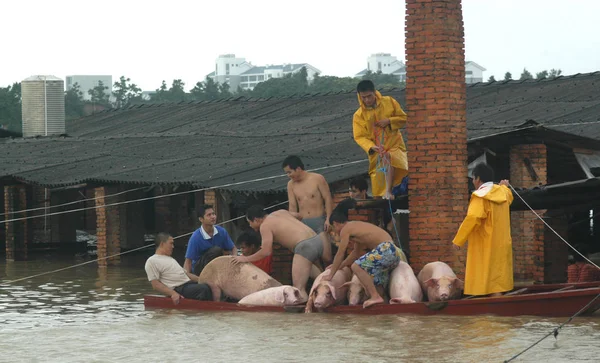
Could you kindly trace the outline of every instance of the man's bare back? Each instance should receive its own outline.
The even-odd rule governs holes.
[[[348,221],[344,227],[342,233],[349,235],[349,240],[355,243],[355,248],[361,250],[365,249],[370,250],[374,249],[383,242],[393,241],[392,237],[383,229],[373,224],[360,221]]]
[[[286,210],[279,210],[269,214],[265,219],[261,227],[261,231],[264,228],[269,230],[273,235],[273,240],[285,247],[293,251],[296,245],[300,242],[315,236],[316,234],[311,228],[301,222]]]
[[[325,204],[325,197],[321,192],[319,186],[323,184],[328,185],[322,175],[310,172],[306,172],[306,176],[300,181],[289,180],[288,185],[288,194],[290,201],[290,208],[292,212],[296,207],[302,218],[311,218],[320,217],[326,215]]]

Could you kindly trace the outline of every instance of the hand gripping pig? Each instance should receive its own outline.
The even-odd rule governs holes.
[[[426,294],[429,301],[443,301],[460,298],[464,286],[464,282],[456,277],[456,276],[450,267],[446,263],[439,261],[426,264],[419,273],[417,277],[423,291]]]
[[[362,305],[364,301],[366,301],[369,297],[366,290],[356,275],[353,275],[351,281],[347,282],[342,286],[348,287],[347,297],[349,306]]]
[[[422,301],[423,296],[420,284],[412,269],[409,264],[403,261],[400,261],[399,265],[393,270],[390,276],[389,295],[390,293],[390,304],[405,304],[418,302]]]
[[[251,294],[241,299],[238,303],[242,305],[265,306],[290,306],[297,305],[303,302],[301,297],[300,292],[297,288],[287,285],[269,288]]]
[[[352,273],[349,267],[345,267],[342,269],[337,271],[330,281],[322,281],[323,275],[330,272],[330,270],[326,270],[316,278],[311,289],[308,300],[306,304],[305,313],[311,313],[315,309],[318,311],[322,311],[331,306],[343,303],[346,297],[348,287],[344,284],[351,279]]]

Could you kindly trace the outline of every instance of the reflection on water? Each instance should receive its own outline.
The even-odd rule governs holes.
[[[527,317],[512,318],[490,317],[352,316],[317,314],[247,313],[206,313],[171,310],[143,310],[143,294],[151,291],[142,267],[146,256],[129,257],[118,267],[99,268],[92,264],[7,285],[0,284],[0,362],[156,362],[196,361],[219,362],[243,361],[256,362],[313,362],[318,359],[333,362],[502,362],[545,335],[564,320]],[[516,361],[547,361],[558,362],[597,361],[600,351],[600,316],[579,318],[561,330],[557,340],[548,338]],[[0,280],[4,282],[81,262],[75,259],[59,261],[49,259],[10,263],[0,262]]]

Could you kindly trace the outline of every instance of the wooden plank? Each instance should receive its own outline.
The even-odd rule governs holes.
[[[505,294],[502,296],[508,296],[517,295],[522,293],[528,290],[528,288],[523,288],[518,290],[516,290]]]
[[[570,290],[576,287],[572,285],[571,285],[569,286],[568,286],[561,288],[557,290],[553,290],[552,292],[558,292],[563,291]]]

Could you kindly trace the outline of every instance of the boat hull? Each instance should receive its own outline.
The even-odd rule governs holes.
[[[458,315],[462,316],[475,315],[519,316],[525,315],[555,317],[568,317],[578,312],[600,294],[600,282],[596,283],[542,285],[534,285],[520,289],[525,293],[492,298],[477,298],[457,300],[442,302],[423,302],[408,304],[385,304],[377,305],[364,309],[360,306],[336,306],[329,309],[325,313],[342,314],[381,315],[390,314],[394,315],[403,314],[428,315]],[[303,312],[303,306],[284,307],[245,306],[234,303],[192,300],[183,298],[178,305],[174,305],[170,298],[156,295],[145,295],[144,304],[147,309],[159,308],[210,311],[280,312]],[[589,315],[600,309],[600,297],[581,314]]]

